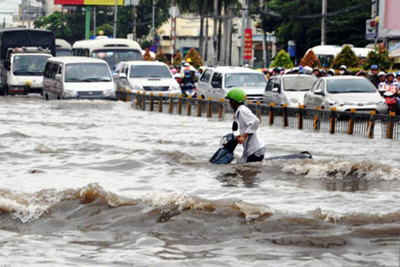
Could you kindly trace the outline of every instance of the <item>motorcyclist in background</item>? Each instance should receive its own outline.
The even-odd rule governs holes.
[[[187,96],[186,90],[193,90],[195,87],[194,83],[195,85],[194,77],[191,75],[190,70],[185,70],[184,72],[184,76],[181,80],[180,83],[181,91],[183,96]]]

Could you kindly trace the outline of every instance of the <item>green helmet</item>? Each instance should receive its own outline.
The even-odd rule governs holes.
[[[239,88],[235,88],[231,90],[228,93],[226,98],[231,99],[239,103],[243,103],[246,99],[246,94],[244,90]]]

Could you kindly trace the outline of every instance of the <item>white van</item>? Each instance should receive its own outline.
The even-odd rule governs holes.
[[[104,60],[85,57],[55,57],[48,60],[44,71],[43,88],[43,97],[45,100],[54,99],[69,99],[73,98],[80,99],[115,99],[116,94],[113,80],[109,66]]]
[[[268,81],[262,72],[242,67],[218,67],[214,68],[207,68],[200,78],[200,79],[197,85],[197,95],[207,99],[211,97],[214,100],[218,100],[225,97],[230,90],[234,88],[241,88],[247,93],[247,100],[251,100],[255,102],[259,101],[263,102],[263,94]]]

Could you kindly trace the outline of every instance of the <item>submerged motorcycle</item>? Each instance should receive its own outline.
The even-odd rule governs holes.
[[[209,162],[218,165],[223,164],[227,164],[231,163],[234,158],[234,151],[238,143],[237,139],[234,135],[234,132],[238,130],[238,125],[235,120],[232,125],[232,132],[222,137],[221,142],[222,147],[219,148],[210,159]],[[312,155],[306,151],[296,154],[292,154],[280,156],[265,158],[264,160],[288,159],[311,159]]]

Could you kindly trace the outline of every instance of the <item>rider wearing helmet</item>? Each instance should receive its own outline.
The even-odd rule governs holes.
[[[240,134],[237,138],[239,144],[243,144],[243,153],[239,161],[239,162],[244,163],[249,162],[262,161],[264,157],[265,149],[265,143],[259,137],[257,133],[258,132],[259,120],[252,112],[249,108],[243,105],[246,99],[246,94],[244,90],[239,88],[234,88],[228,92],[227,97],[226,97],[229,101],[230,107],[234,110],[235,114],[235,119],[238,121]]]

